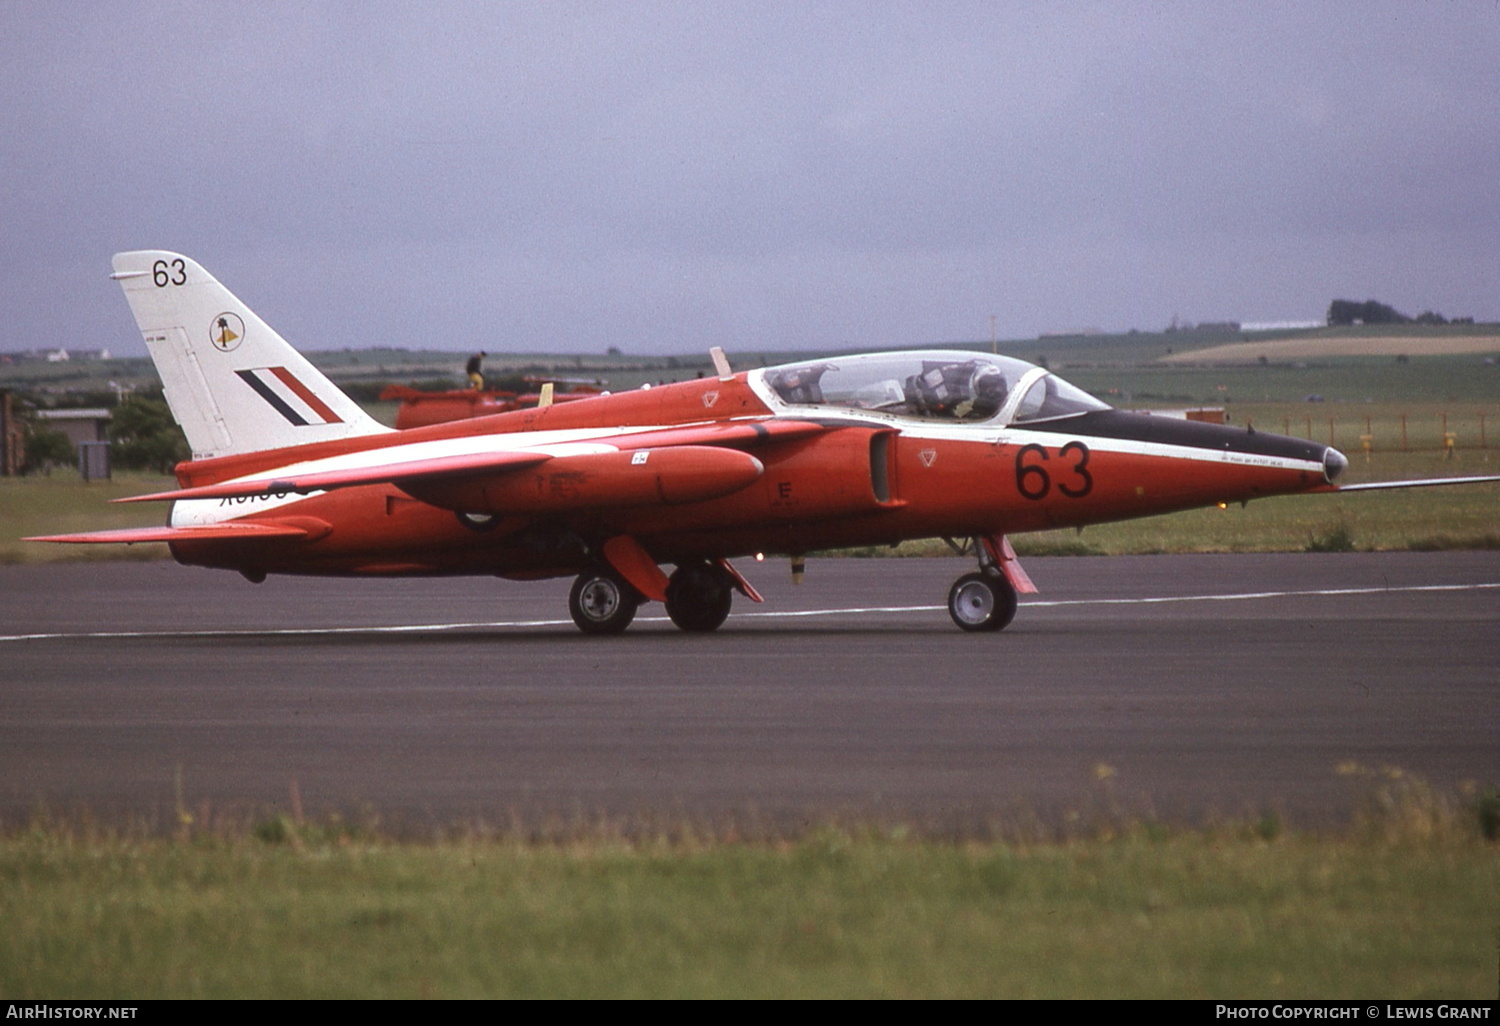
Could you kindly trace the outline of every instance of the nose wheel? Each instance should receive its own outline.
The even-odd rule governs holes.
[[[960,629],[970,632],[986,632],[1003,630],[1011,622],[1016,612],[1018,603],[1017,593],[1006,578],[997,572],[973,572],[960,577],[951,587],[948,599],[948,610],[953,621]]]
[[[592,569],[580,574],[573,584],[569,597],[569,611],[576,625],[585,633],[598,635],[617,634],[623,632],[633,620],[641,600],[634,588],[608,570]]]

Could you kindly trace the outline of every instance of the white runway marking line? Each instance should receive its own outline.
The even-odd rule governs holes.
[[[457,630],[552,627],[572,625],[571,619],[536,619],[530,620],[317,628],[256,628],[203,630],[61,632],[0,635],[0,643],[43,640],[210,638],[270,636],[323,636],[349,634],[437,633]],[[1062,600],[1033,600],[1020,603],[1021,609],[1077,606],[1126,605],[1237,601],[1300,597],[1331,597],[1388,594],[1475,591],[1500,589],[1500,582],[1457,585],[1435,585],[1267,591],[1230,594]],[[736,619],[765,618],[797,618],[944,611],[944,605],[914,605],[904,606],[853,607],[836,609],[745,612],[735,615]],[[640,617],[638,623],[670,623],[668,616]]]
[[[1256,592],[1216,595],[1107,599],[1039,601],[1021,603],[1023,607],[1126,604],[1156,604],[1178,602],[1234,601],[1290,597],[1329,597],[1389,593],[1404,593],[1487,590],[1500,588],[1500,583],[1479,583],[1466,585],[1440,585],[1322,589]]]

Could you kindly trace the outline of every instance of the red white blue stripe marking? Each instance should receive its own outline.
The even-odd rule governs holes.
[[[235,373],[291,424],[300,426],[342,423],[342,419],[309,388],[284,366],[241,370]]]

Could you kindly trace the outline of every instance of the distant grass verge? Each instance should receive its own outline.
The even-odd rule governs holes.
[[[127,472],[116,473],[110,481],[84,482],[73,469],[57,469],[49,476],[0,478],[0,564],[103,560],[152,560],[170,557],[165,544],[115,545],[70,545],[22,542],[23,537],[161,525],[167,516],[165,504],[111,504],[112,499],[175,487],[171,477]]]
[[[1443,534],[1414,538],[1407,547],[1412,551],[1494,550],[1500,548],[1500,533],[1486,532],[1461,536]]]
[[[1341,521],[1320,534],[1309,534],[1305,551],[1315,553],[1338,553],[1355,551],[1354,539],[1348,524]]]

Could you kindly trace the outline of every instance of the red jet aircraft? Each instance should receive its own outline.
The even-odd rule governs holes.
[[[998,631],[1012,621],[1019,593],[1035,592],[1005,536],[1019,532],[1092,524],[1277,495],[1334,490],[1347,459],[1333,447],[1253,430],[1117,411],[1046,370],[1015,359],[963,351],[920,351],[817,359],[734,374],[716,351],[717,377],[399,431],[379,425],[197,263],[174,252],[119,253],[112,263],[194,456],[176,468],[179,489],[121,501],[171,501],[168,526],[36,539],[80,543],[167,542],[180,563],[235,570],[257,584],[271,573],[351,576],[492,575],[519,580],[574,575],[569,612],[583,632],[609,634],[625,630],[643,599],[663,601],[672,621],[686,631],[713,631],[726,620],[734,592],[762,601],[728,558],[761,552],[790,555],[795,569],[807,551],[934,537],[972,539],[979,569],[957,579],[947,597],[950,616],[965,631]]]

